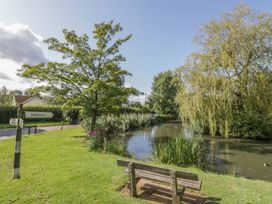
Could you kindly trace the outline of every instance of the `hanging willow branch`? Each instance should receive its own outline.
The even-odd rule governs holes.
[[[239,6],[231,13],[224,14],[220,20],[211,22],[204,26],[197,38],[201,48],[200,52],[192,54],[188,59],[186,64],[181,68],[181,78],[183,82],[183,86],[179,91],[177,95],[176,100],[180,108],[180,114],[184,123],[188,124],[196,130],[201,131],[208,130],[211,135],[221,134],[228,138],[230,135],[237,136],[246,136],[251,137],[262,136],[266,136],[272,132],[271,121],[272,93],[272,74],[271,70],[272,66],[272,16],[268,14],[262,14],[256,15],[247,6]]]

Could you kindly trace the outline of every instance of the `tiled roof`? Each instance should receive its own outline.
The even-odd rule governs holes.
[[[23,96],[19,95],[21,96],[15,96],[15,100],[16,104],[20,104],[25,102],[27,100],[33,96]]]

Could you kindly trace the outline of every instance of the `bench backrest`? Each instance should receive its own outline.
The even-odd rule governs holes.
[[[161,174],[164,175],[170,175],[171,171],[173,171],[172,169],[164,168],[157,167],[144,164],[137,163],[129,161],[119,160],[117,160],[117,165],[125,167],[129,167],[128,166],[129,163],[133,163],[135,169],[141,170],[148,171]],[[176,176],[177,178],[181,178],[191,180],[198,181],[198,175],[194,173],[187,172],[181,171],[177,171],[176,169]]]

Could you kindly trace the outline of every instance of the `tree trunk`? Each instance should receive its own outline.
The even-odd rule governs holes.
[[[91,131],[95,131],[94,130],[96,123],[97,114],[97,110],[95,110],[97,109],[93,110],[92,117],[91,127]]]
[[[94,97],[95,101],[95,105],[93,110],[92,112],[92,116],[91,131],[95,130],[94,129],[96,124],[97,114],[97,106],[98,94],[96,90],[95,92],[95,96]]]

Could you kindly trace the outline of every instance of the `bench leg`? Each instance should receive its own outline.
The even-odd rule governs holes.
[[[178,190],[177,181],[176,175],[176,171],[174,169],[172,172],[171,170],[171,175],[172,191],[172,203],[175,204],[180,204],[181,200],[181,196]]]
[[[137,184],[140,180],[142,178],[136,177],[136,186]],[[129,180],[127,184],[129,189],[130,189],[130,183]]]
[[[135,172],[134,164],[133,163],[129,163],[128,166],[129,176],[129,180],[130,186],[129,184],[130,190],[130,195],[133,197],[137,197],[136,181]]]

